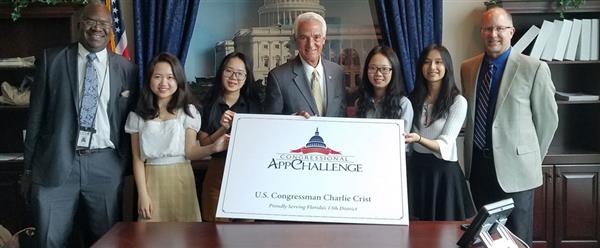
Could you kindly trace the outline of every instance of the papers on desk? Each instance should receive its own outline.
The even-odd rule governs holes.
[[[600,97],[597,95],[593,95],[581,93],[571,93],[561,92],[557,91],[555,95],[555,99],[559,100],[572,101],[570,102],[587,101],[595,101],[599,100]]]
[[[23,161],[23,153],[0,153],[0,161]]]

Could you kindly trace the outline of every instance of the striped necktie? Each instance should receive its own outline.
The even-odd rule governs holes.
[[[83,86],[83,91],[81,101],[81,105],[79,123],[81,127],[89,128],[93,128],[97,109],[98,101],[98,81],[97,72],[95,67],[93,63],[97,57],[95,53],[89,53],[87,57],[86,69]]]
[[[494,65],[490,62],[486,72],[481,82],[481,86],[478,93],[477,98],[477,106],[475,119],[474,132],[474,142],[479,149],[484,149],[486,146],[486,141],[488,110],[490,98],[489,97],[491,81],[492,81],[494,70]]]

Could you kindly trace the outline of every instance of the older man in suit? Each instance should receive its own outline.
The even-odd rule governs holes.
[[[110,229],[120,218],[121,194],[122,179],[126,166],[130,166],[130,155],[129,140],[124,133],[124,125],[127,114],[133,107],[138,90],[136,82],[137,69],[135,65],[106,49],[112,27],[110,14],[102,3],[92,1],[82,9],[79,25],[79,42],[65,47],[44,50],[42,55],[36,61],[36,76],[32,88],[31,101],[25,146],[25,175],[32,175],[31,197],[34,214],[37,240],[40,247],[63,247],[72,229],[75,214],[78,208],[84,209],[85,219],[82,223],[89,224],[89,245]]]
[[[267,80],[264,112],[272,114],[297,114],[319,116],[340,117],[345,115],[345,95],[343,82],[344,76],[342,68],[336,64],[321,58],[323,47],[325,43],[327,26],[322,16],[312,12],[306,12],[297,17],[294,24],[294,38],[299,54],[296,58],[270,71]]]
[[[533,190],[542,184],[542,176],[541,163],[547,152],[558,124],[557,104],[554,99],[555,90],[547,64],[527,56],[511,51],[510,42],[515,30],[513,26],[511,15],[502,8],[494,7],[483,13],[480,34],[484,42],[485,53],[476,56],[465,61],[461,68],[462,91],[468,102],[467,124],[465,135],[465,167],[470,183],[474,201],[477,207],[507,198],[513,198],[515,206],[507,222],[507,227],[528,244],[532,243],[533,207]]]

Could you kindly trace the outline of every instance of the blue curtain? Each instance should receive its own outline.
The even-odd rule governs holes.
[[[193,33],[200,0],[134,0],[135,38],[135,56],[136,62],[140,65],[139,72],[139,78],[142,83],[145,75],[145,67],[155,55],[161,52],[169,52],[177,56],[184,65],[190,41]]]
[[[414,85],[416,74],[416,64],[419,55],[423,48],[434,42],[441,45],[442,31],[442,19],[443,17],[442,0],[375,0],[375,6],[377,11],[379,23],[384,37],[385,44],[393,48],[397,53],[402,64],[402,71],[407,92],[412,92]]]

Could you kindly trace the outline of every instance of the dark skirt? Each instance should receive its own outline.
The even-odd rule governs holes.
[[[465,177],[458,163],[459,162],[447,161],[443,160],[436,157],[432,154],[425,154],[414,152],[407,158],[407,176],[409,204],[409,210],[412,219],[421,220],[464,220],[475,215],[475,210],[472,201],[471,195],[467,187]]]

